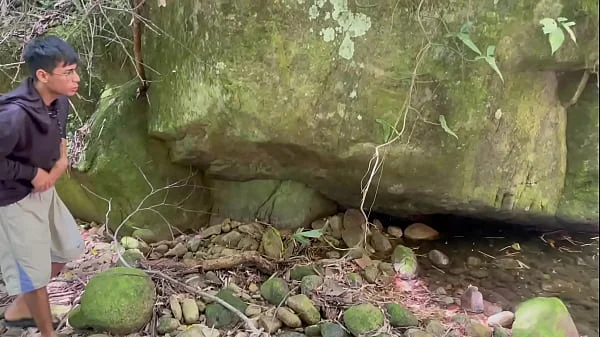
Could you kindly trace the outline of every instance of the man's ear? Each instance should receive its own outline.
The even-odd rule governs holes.
[[[38,69],[36,72],[36,76],[37,80],[43,83],[47,83],[49,78],[49,74],[44,70],[42,69]]]

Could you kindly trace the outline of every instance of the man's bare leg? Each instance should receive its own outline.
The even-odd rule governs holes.
[[[17,320],[27,318],[32,318],[32,315],[25,300],[24,295],[26,294],[21,294],[16,297],[12,304],[8,306],[5,312],[5,319],[10,320]],[[55,278],[64,269],[65,265],[64,263],[52,263],[51,270],[51,278]]]
[[[54,328],[49,304],[49,300],[46,287],[44,287],[22,295],[29,311],[32,315],[38,329],[42,337],[55,337],[56,335]]]

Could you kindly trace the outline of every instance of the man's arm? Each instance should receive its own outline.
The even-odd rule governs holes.
[[[23,121],[19,114],[11,111],[5,111],[0,114],[0,180],[7,180],[12,181],[21,179],[30,181],[33,180],[37,173],[37,168],[7,158],[16,146],[19,138],[19,134],[23,127],[22,123]]]
[[[55,163],[50,172],[50,175],[53,177],[54,181],[57,181],[67,169],[69,164],[67,154],[67,140],[64,138],[62,138],[60,148],[60,158]]]

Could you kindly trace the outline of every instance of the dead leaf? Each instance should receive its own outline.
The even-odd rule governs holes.
[[[360,268],[364,270],[366,268],[372,264],[373,262],[369,256],[365,255],[364,254],[361,258],[353,260]]]

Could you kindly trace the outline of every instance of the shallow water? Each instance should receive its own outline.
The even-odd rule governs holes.
[[[417,249],[422,276],[428,283],[432,291],[443,286],[449,295],[460,298],[460,292],[469,285],[477,286],[486,300],[502,304],[503,309],[514,310],[516,305],[525,300],[537,296],[555,296],[563,300],[575,322],[581,336],[598,337],[599,333],[599,299],[598,288],[599,254],[598,238],[596,234],[575,234],[562,231],[548,234],[526,231],[521,228],[471,222],[462,226],[446,226],[441,239],[434,242],[404,243]],[[450,257],[451,264],[441,269],[433,266],[426,254],[433,249],[438,249]],[[435,222],[430,225],[435,228]]]

